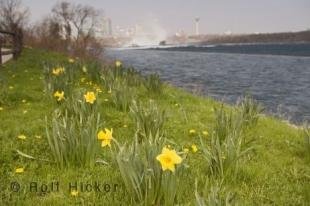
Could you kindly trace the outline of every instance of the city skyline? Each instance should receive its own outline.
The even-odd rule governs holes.
[[[129,28],[138,24],[143,25],[156,24],[156,26],[170,35],[181,30],[191,35],[195,33],[195,18],[199,16],[199,33],[203,34],[228,33],[264,33],[294,31],[310,29],[310,1],[304,0],[276,0],[272,1],[262,0],[258,2],[252,2],[241,0],[216,2],[209,0],[194,0],[190,2],[186,1],[170,0],[169,2],[161,0],[155,2],[148,0],[133,0],[130,5],[121,0],[107,1],[103,2],[98,0],[75,0],[69,2],[88,4],[103,11],[106,17],[108,17],[112,20],[113,30],[117,27],[125,28]],[[53,6],[60,1],[54,0],[49,1],[29,0],[23,0],[24,5],[30,8],[32,22],[38,21],[48,14]]]

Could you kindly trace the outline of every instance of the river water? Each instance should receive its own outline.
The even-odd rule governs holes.
[[[222,48],[219,49],[214,46],[194,47],[183,47],[152,49],[108,49],[106,53],[109,57],[122,60],[125,65],[134,67],[138,70],[145,74],[157,72],[163,80],[191,91],[198,91],[205,95],[230,103],[235,103],[237,99],[245,94],[249,93],[264,106],[266,113],[270,113],[295,123],[301,123],[305,121],[310,121],[310,43],[301,49],[299,44],[295,47],[291,44],[288,50],[287,45],[274,46],[270,45],[257,45],[257,50],[253,49],[256,45],[251,45],[251,51],[239,45],[228,45],[228,49]],[[265,50],[260,47],[264,46]]]

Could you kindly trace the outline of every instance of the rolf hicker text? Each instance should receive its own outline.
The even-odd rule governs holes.
[[[66,187],[69,192],[73,191],[77,191],[82,193],[86,192],[105,193],[110,193],[115,192],[119,189],[119,185],[114,183],[109,183],[96,181],[92,182],[83,182],[75,181],[64,184],[59,183],[61,182],[56,181],[54,182],[47,183],[31,182],[29,184],[29,191],[32,192],[44,192],[42,193],[51,192],[59,192],[61,188],[62,189],[66,189]]]

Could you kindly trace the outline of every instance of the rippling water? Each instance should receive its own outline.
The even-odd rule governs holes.
[[[198,90],[204,94],[229,103],[235,103],[238,98],[244,94],[249,93],[265,107],[267,111],[290,120],[296,123],[300,123],[303,121],[310,121],[310,57],[266,55],[257,55],[218,53],[213,53],[194,51],[148,50],[108,50],[107,53],[109,57],[120,59],[126,64],[134,67],[143,73],[159,73],[162,79],[171,83],[177,86],[192,90]]]

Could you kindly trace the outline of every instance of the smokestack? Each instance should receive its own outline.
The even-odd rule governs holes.
[[[199,23],[200,19],[201,18],[197,17],[195,19],[195,33],[198,37],[199,33]]]

